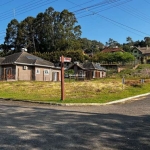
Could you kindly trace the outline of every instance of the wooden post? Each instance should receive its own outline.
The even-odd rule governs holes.
[[[64,82],[64,56],[61,56],[61,100],[64,100],[65,96]]]
[[[19,67],[18,69],[18,82],[19,80]]]
[[[125,79],[123,76],[122,81],[122,89],[124,89]]]

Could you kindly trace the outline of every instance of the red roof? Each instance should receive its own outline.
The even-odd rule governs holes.
[[[104,49],[100,52],[108,53],[109,52],[113,53],[114,52],[125,52],[120,48],[106,48]]]

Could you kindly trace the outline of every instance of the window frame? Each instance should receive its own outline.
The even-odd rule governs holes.
[[[44,75],[49,75],[49,69],[44,69]]]
[[[36,68],[36,74],[40,74],[40,70],[39,68]],[[38,70],[39,72],[37,72]]]

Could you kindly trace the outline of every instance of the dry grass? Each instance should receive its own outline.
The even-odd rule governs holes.
[[[100,103],[109,101],[134,95],[137,95],[137,92],[141,93],[144,92],[148,91],[149,86],[142,91],[143,86],[138,86],[141,89],[137,89],[137,87],[133,87],[132,85],[133,81],[129,82],[127,82],[128,84],[122,88],[122,81],[119,79],[103,79],[99,80],[89,81],[69,82],[65,82],[65,101],[62,102],[74,102],[74,103],[79,102],[85,102],[83,103],[90,102],[96,102]],[[25,82],[18,81],[16,82],[0,82],[1,86],[0,87],[0,97],[3,98],[8,98],[26,100],[42,101],[57,102],[61,102],[60,100],[61,94],[61,83],[59,82]],[[134,83],[136,82],[135,80]],[[138,83],[139,85],[139,80]]]

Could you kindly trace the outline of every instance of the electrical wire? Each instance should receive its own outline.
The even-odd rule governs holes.
[[[141,34],[147,35],[150,36],[150,35],[146,33],[141,31],[128,26],[118,22],[114,20],[104,16],[100,15],[99,12],[95,12],[90,10],[87,10],[91,13],[77,18],[81,18],[93,15],[96,15],[106,20],[114,23],[129,29],[132,30],[133,30]],[[78,5],[72,2],[70,3],[72,3],[76,5]],[[83,8],[80,9],[85,10]]]
[[[16,10],[16,12],[15,16],[17,16],[30,11],[43,6],[57,1],[59,0],[54,0],[49,2],[49,0],[46,0],[46,1],[35,4],[33,6],[31,5],[32,6],[27,8],[29,9],[23,9],[19,11]],[[1,17],[0,20],[1,21],[14,17],[13,16],[12,12],[11,15],[5,16],[3,17],[5,18]],[[40,1],[41,1],[42,0],[40,0]],[[39,1],[38,0],[38,2],[39,2]],[[48,2],[47,3],[47,1],[48,1]]]
[[[0,4],[0,6],[3,6],[15,0],[11,0],[2,4]]]

